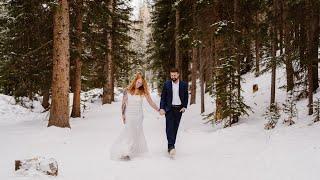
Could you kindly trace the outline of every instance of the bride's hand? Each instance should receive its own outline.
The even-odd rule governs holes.
[[[127,123],[126,122],[126,118],[127,117],[123,116],[122,117],[123,124]]]

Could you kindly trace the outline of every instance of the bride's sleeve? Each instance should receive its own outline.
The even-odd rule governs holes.
[[[124,90],[123,94],[122,105],[121,107],[122,111],[122,116],[125,116],[126,109],[128,100],[128,97],[127,90]]]

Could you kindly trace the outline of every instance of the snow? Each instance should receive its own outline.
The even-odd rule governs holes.
[[[65,180],[128,180],[142,179],[163,180],[193,180],[197,179],[206,180],[218,179],[223,180],[235,179],[240,180],[319,180],[318,169],[320,165],[320,123],[310,124],[312,116],[307,116],[307,99],[297,102],[298,118],[295,125],[289,126],[282,124],[284,115],[273,130],[266,131],[263,126],[266,122],[263,115],[269,103],[270,97],[270,74],[266,73],[257,78],[252,74],[245,75],[243,84],[244,94],[246,102],[255,111],[248,117],[242,118],[239,123],[229,128],[222,129],[220,125],[205,124],[200,113],[200,96],[196,97],[198,104],[190,106],[182,118],[177,141],[177,156],[175,160],[169,159],[166,152],[165,119],[157,114],[144,101],[144,128],[150,153],[145,156],[134,159],[128,162],[112,161],[109,157],[109,150],[114,141],[121,131],[120,110],[121,90],[116,91],[116,102],[109,105],[102,105],[98,95],[102,93],[101,89],[97,89],[81,94],[87,107],[83,114],[84,118],[71,119],[71,129],[62,129],[54,127],[47,128],[48,113],[41,113],[40,102],[34,102],[36,108],[31,111],[19,105],[15,105],[12,97],[0,95],[0,180],[31,179],[52,179],[48,176],[29,174],[22,176],[14,172],[14,160],[38,157],[54,158],[58,161],[59,169],[59,175],[54,179]],[[280,106],[285,101],[286,95],[285,90],[277,90],[276,99]],[[206,94],[206,114],[214,110],[213,99]],[[277,87],[285,84],[284,69],[278,69]],[[253,94],[252,87],[256,82],[259,86],[259,91]],[[152,98],[159,103],[159,96],[153,92]],[[319,91],[314,97],[320,97]]]

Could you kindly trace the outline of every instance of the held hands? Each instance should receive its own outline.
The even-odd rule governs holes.
[[[161,116],[165,115],[165,111],[162,109],[160,109],[159,112]]]
[[[127,123],[126,122],[126,118],[124,114],[122,117],[123,124]]]
[[[180,112],[184,113],[186,109],[186,108],[183,107],[180,111]]]

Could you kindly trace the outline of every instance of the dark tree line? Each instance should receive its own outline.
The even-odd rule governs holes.
[[[294,93],[295,99],[308,98],[309,115],[313,114],[313,94],[319,86],[318,64],[320,1],[316,0],[229,0],[225,1],[215,0],[193,0],[179,1],[155,0],[153,6],[152,29],[152,39],[149,43],[149,50],[151,54],[151,67],[160,74],[159,86],[165,80],[169,68],[173,66],[179,67],[183,80],[190,82],[191,99],[190,104],[196,104],[196,79],[200,79],[201,107],[201,112],[204,112],[204,92],[210,92],[215,97],[216,105],[215,112],[209,115],[209,120],[216,121],[225,120],[225,127],[237,122],[240,116],[246,115],[250,108],[244,103],[241,86],[242,75],[252,71],[258,76],[262,73],[271,72],[270,111],[277,108],[276,91],[276,69],[281,66],[285,66],[287,83],[285,87],[289,95]]]
[[[136,62],[135,58],[136,54],[129,46],[132,39],[129,34],[132,22],[129,18],[132,10],[127,0],[99,0],[95,1],[79,0],[60,0],[56,1],[50,0],[32,1],[16,0],[1,0],[1,13],[0,20],[1,24],[0,39],[0,93],[15,96],[17,100],[21,97],[26,96],[32,99],[39,95],[43,96],[43,105],[45,109],[50,109],[49,126],[69,127],[69,93],[74,92],[71,117],[81,117],[80,108],[81,104],[80,91],[96,88],[103,88],[102,103],[111,103],[114,99],[114,86],[123,86],[128,82],[130,66]]]

